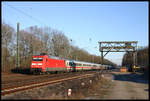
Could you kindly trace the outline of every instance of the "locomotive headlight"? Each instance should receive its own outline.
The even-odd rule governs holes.
[[[36,65],[36,63],[32,63],[32,65]]]
[[[37,65],[42,65],[42,63],[38,63]]]

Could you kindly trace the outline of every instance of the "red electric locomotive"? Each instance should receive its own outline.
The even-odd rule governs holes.
[[[65,71],[66,69],[65,60],[60,58],[50,56],[46,55],[35,55],[37,56],[33,56],[32,59],[31,68],[31,72],[36,73],[44,72],[53,71]]]
[[[37,55],[32,57],[31,68],[31,72],[34,73],[48,72],[55,71],[53,72],[62,71],[68,72],[71,71],[76,71],[91,70],[100,70],[100,66],[102,65],[98,64],[85,62],[80,61],[68,60],[62,58],[46,55]]]

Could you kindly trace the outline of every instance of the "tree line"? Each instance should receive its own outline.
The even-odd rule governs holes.
[[[137,65],[145,68],[148,68],[149,60],[149,54],[148,53],[149,47],[143,47],[145,48],[138,49],[137,52]],[[125,66],[130,67],[130,69],[133,65],[133,53],[125,53],[125,55],[123,57],[122,65]]]
[[[86,50],[82,49],[81,50],[78,46],[74,46],[72,43],[72,39],[67,38],[63,32],[56,29],[52,29],[51,27],[44,27],[32,26],[25,29],[19,31],[19,41],[18,39],[19,47],[19,58],[20,68],[29,68],[32,59],[32,55],[38,55],[41,53],[46,53],[46,54],[64,58],[67,59],[71,59],[80,61],[91,62],[100,64],[101,63],[101,59],[100,56],[93,55],[88,53]],[[16,68],[17,44],[16,39],[17,41],[17,33],[14,28],[4,22],[3,22],[1,27],[2,33],[2,49],[1,54],[2,54],[1,58],[1,62],[2,72],[8,72],[12,69]],[[104,64],[113,65],[117,65],[106,59],[104,59]]]

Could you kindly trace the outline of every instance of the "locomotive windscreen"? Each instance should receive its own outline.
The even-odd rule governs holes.
[[[43,58],[34,58],[31,60],[36,61],[43,61]]]

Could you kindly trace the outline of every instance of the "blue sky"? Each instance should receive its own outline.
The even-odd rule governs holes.
[[[40,27],[48,26],[61,31],[65,34],[68,38],[73,40],[73,44],[88,51],[89,53],[97,55],[100,55],[98,42],[101,41],[138,41],[138,46],[148,46],[148,15],[149,17],[148,10],[148,2],[2,2],[2,21],[4,21],[9,24],[16,29],[16,23],[19,22],[20,24],[21,29],[36,25]],[[121,60],[124,53],[108,53],[105,58],[106,58],[118,64],[121,64]]]

